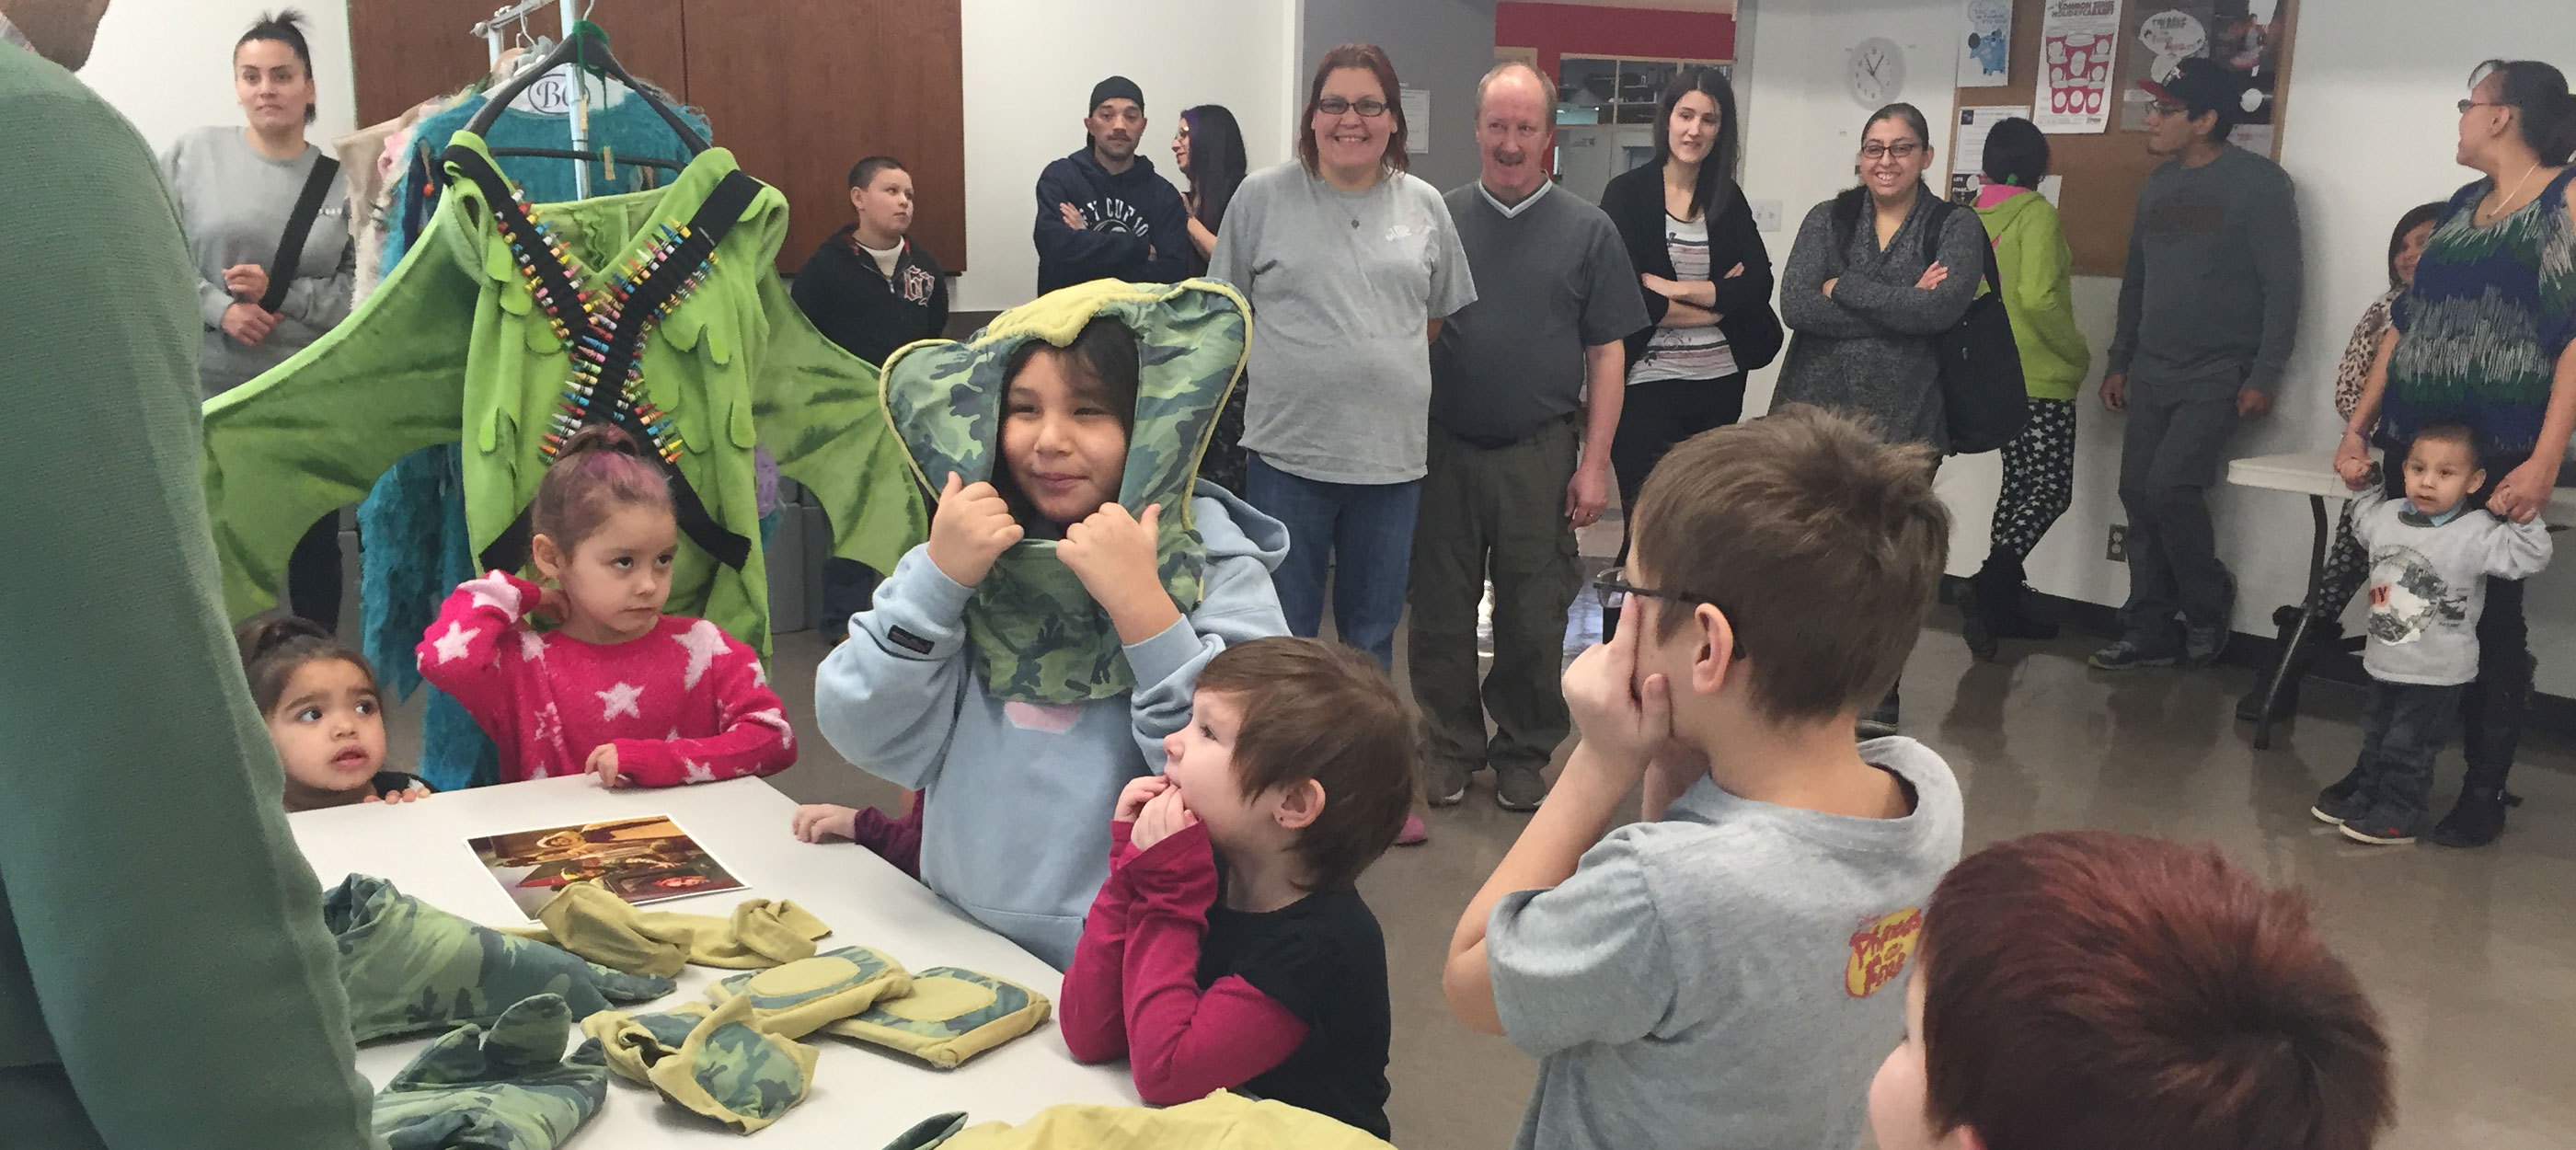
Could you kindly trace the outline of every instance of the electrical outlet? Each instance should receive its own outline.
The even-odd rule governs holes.
[[[2113,562],[2125,562],[2127,557],[2126,550],[2126,524],[2114,524],[2109,527],[2106,550],[2106,560]]]
[[[1755,220],[1758,231],[1776,233],[1782,228],[1782,203],[1778,200],[1750,200],[1748,205]]]

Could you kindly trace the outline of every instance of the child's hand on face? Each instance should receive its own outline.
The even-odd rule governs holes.
[[[1157,553],[1160,504],[1149,505],[1141,519],[1131,517],[1123,506],[1111,501],[1083,521],[1069,525],[1055,553],[1074,572],[1094,598],[1115,617],[1124,599],[1147,595],[1163,597]]]
[[[794,835],[800,842],[813,843],[821,842],[828,837],[855,838],[855,820],[858,813],[854,808],[832,804],[806,804],[799,806],[793,814],[791,828]]]
[[[1178,789],[1167,789],[1144,804],[1136,819],[1130,838],[1131,845],[1140,852],[1181,831],[1198,823],[1198,818],[1188,810]]]
[[[1164,776],[1148,775],[1129,781],[1116,801],[1113,822],[1134,823],[1148,802],[1170,790],[1173,785]]]
[[[1023,537],[1023,531],[1000,493],[988,482],[965,483],[952,471],[935,509],[928,546],[928,558],[949,578],[963,587],[977,587],[1001,554]]]
[[[596,776],[601,786],[614,788],[620,785],[620,777],[618,773],[618,755],[614,744],[601,744],[589,755],[586,765],[587,772]]]
[[[1594,752],[1593,757],[1613,766],[1633,781],[1665,746],[1670,735],[1669,683],[1662,674],[1649,675],[1640,687],[1636,682],[1638,633],[1644,626],[1622,626],[1611,643],[1592,647],[1576,659],[1562,675],[1562,688],[1572,718],[1580,729],[1582,746]]]

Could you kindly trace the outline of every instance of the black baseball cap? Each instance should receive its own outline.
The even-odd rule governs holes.
[[[2241,100],[2246,86],[2242,78],[2215,61],[2204,57],[2184,58],[2173,76],[2161,82],[2151,79],[2140,81],[2139,87],[2156,100],[2183,105],[2192,118],[2211,110],[2217,112],[2223,122],[2232,123],[2241,115]]]
[[[1095,110],[1111,99],[1126,99],[1134,101],[1141,109],[1144,103],[1140,87],[1133,81],[1123,76],[1114,75],[1096,84],[1086,109]]]

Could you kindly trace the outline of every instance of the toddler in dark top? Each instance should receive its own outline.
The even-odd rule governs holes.
[[[1190,726],[1166,739],[1167,773],[1136,780],[1120,795],[1110,833],[1110,875],[1090,910],[1061,994],[1061,1028],[1071,1053],[1086,1063],[1128,1057],[1140,1095],[1154,1105],[1177,1105],[1226,1088],[1308,1109],[1385,1138],[1390,1021],[1384,943],[1376,920],[1354,887],[1359,874],[1392,844],[1415,795],[1414,724],[1375,662],[1347,647],[1308,639],[1266,638],[1228,648],[1201,671]]]

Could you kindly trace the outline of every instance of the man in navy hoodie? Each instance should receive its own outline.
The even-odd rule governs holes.
[[[1086,148],[1048,165],[1038,181],[1035,241],[1039,257],[1039,294],[1103,278],[1152,283],[1176,282],[1187,277],[1188,213],[1177,188],[1157,174],[1150,160],[1136,154],[1146,126],[1140,87],[1121,75],[1098,83],[1091,95]]]

